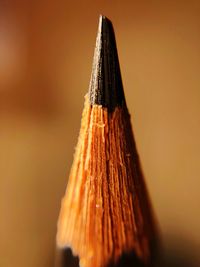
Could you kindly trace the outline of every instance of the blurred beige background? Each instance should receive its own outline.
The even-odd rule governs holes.
[[[89,82],[99,14],[103,13],[112,20],[115,28],[125,92],[132,119],[136,140],[148,187],[159,223],[166,251],[173,249],[182,255],[189,254],[193,261],[199,262],[200,234],[200,83],[200,1],[134,1],[102,0],[68,1],[64,0],[16,1],[9,0],[0,2],[0,185],[0,267],[53,267],[54,259],[56,224],[60,206],[60,200],[64,193],[78,135],[84,98]]]

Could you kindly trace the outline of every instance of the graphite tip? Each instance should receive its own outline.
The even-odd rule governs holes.
[[[125,104],[125,100],[120,69],[116,43],[114,31],[111,21],[103,15],[100,14],[98,31],[96,41],[96,45],[94,53],[93,65],[89,89],[89,97],[91,105],[101,105],[107,108],[111,113],[115,108],[117,106],[121,106]]]

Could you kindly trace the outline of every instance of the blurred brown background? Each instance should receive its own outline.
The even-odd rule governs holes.
[[[200,242],[200,103],[200,1],[142,1],[92,0],[76,1],[48,0],[32,1],[0,1],[0,174],[0,267],[53,267],[54,261],[56,223],[60,206],[60,200],[64,193],[78,135],[84,98],[89,82],[99,14],[103,13],[113,21],[115,29],[126,97],[132,120],[137,144],[152,201],[160,225],[166,254],[171,250],[185,258],[186,253],[197,265],[200,258],[199,254]]]

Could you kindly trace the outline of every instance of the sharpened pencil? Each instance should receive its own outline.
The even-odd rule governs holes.
[[[114,32],[112,24],[105,16],[100,16],[89,91],[85,98],[85,103],[82,117],[80,133],[65,195],[62,202],[58,223],[57,236],[57,246],[63,249],[70,248],[74,256],[78,256],[80,267],[141,266],[149,266],[152,262],[153,255],[156,239],[156,229],[149,199],[139,161],[128,110],[125,99]],[[64,263],[66,267],[71,267]]]

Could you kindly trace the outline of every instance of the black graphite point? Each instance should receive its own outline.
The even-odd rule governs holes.
[[[119,63],[117,50],[115,36],[112,24],[110,20],[104,16],[100,15],[98,32],[97,34],[96,45],[94,54],[93,65],[90,84],[89,91],[89,99],[91,105],[101,105],[107,108],[111,112],[118,106],[122,106],[125,102],[125,98],[123,88],[121,75]]]

